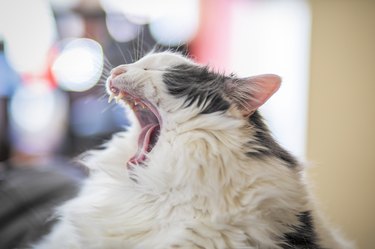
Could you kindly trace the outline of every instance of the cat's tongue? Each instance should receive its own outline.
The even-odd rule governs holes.
[[[158,133],[160,129],[159,124],[150,124],[144,127],[143,127],[139,136],[138,143],[138,149],[135,155],[129,160],[128,164],[129,166],[138,165],[142,163],[146,158],[146,153],[150,152],[156,141],[151,141],[159,134],[155,134],[157,131]]]

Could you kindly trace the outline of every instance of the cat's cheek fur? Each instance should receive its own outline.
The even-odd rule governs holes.
[[[150,70],[151,71],[146,71],[147,77],[144,78],[142,82],[142,94],[144,98],[151,102],[155,105],[160,101],[161,92],[163,91],[163,87],[164,86],[159,83],[162,79],[162,72],[158,71],[154,71]]]

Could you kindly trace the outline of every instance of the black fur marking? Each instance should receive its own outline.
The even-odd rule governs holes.
[[[182,65],[175,66],[167,70],[167,71],[163,76],[163,80],[167,87],[169,93],[177,97],[186,97],[186,106],[190,106],[196,102],[198,106],[205,106],[201,112],[202,114],[206,114],[215,112],[228,110],[230,105],[222,96],[226,77],[222,75],[213,73],[207,67],[193,66],[195,65],[180,64]]]
[[[287,151],[278,144],[273,138],[270,134],[270,132],[264,122],[260,114],[256,111],[255,113],[250,116],[249,121],[254,127],[256,131],[255,136],[256,143],[260,144],[262,146],[255,152],[248,152],[247,155],[251,157],[266,157],[273,156],[278,158],[285,162],[289,167],[294,168],[298,165],[297,160]]]
[[[283,239],[284,243],[280,245],[283,249],[324,249],[318,245],[318,239],[314,229],[313,222],[310,211],[305,211],[307,212],[302,212],[299,216],[299,220],[301,224],[300,226],[296,227],[294,232],[285,234]]]
[[[207,67],[184,64],[183,64],[169,68],[163,76],[163,80],[170,94],[179,98],[184,97],[186,98],[186,106],[190,106],[195,103],[199,106],[205,106],[201,112],[203,114],[229,110],[230,103],[226,100],[223,97],[225,89],[225,81],[229,79],[229,77],[211,72]],[[285,162],[285,164],[291,168],[295,168],[298,164],[297,160],[277,143],[272,137],[267,127],[264,123],[261,116],[257,111],[252,115],[251,115],[249,120],[256,130],[255,141],[259,148],[256,152],[248,152],[247,155],[251,157],[265,157],[273,156],[278,158]]]

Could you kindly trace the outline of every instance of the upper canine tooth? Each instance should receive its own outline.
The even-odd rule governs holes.
[[[108,103],[111,103],[114,97],[115,97],[114,94],[110,94],[108,99]]]

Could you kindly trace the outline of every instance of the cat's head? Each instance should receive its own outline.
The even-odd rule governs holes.
[[[276,92],[280,85],[281,80],[279,76],[269,74],[243,78],[238,78],[234,76],[228,76],[214,72],[207,67],[200,65],[177,53],[163,52],[150,54],[133,63],[121,65],[112,70],[106,86],[110,99],[115,98],[117,102],[126,103],[133,111],[139,122],[141,129],[139,137],[138,152],[129,162],[133,164],[141,164],[157,142],[163,126],[171,124],[175,127],[201,115],[229,115],[236,119],[247,119],[251,115]]]

